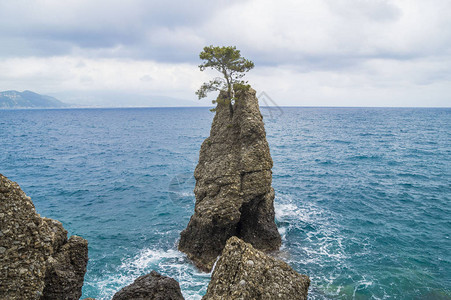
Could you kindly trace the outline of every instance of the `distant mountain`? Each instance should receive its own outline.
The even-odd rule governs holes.
[[[12,90],[8,91],[0,92],[0,109],[9,108],[57,108],[68,107],[68,105],[60,101],[53,97],[42,95],[29,91],[20,92]]]

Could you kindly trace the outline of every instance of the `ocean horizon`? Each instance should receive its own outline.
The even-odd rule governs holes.
[[[61,110],[84,109],[141,109],[164,108],[172,109],[175,108],[214,108],[214,105],[206,106],[203,105],[199,106],[137,106],[93,106],[73,105],[75,106],[50,108],[48,107],[20,107],[10,108],[4,107],[0,108],[0,110]],[[281,105],[283,106],[275,105],[262,105],[260,103],[259,107],[264,109],[293,108],[331,108],[329,109],[338,108],[368,108],[370,109],[372,108],[379,109],[377,108],[392,109],[451,109],[451,106],[302,106],[304,105],[293,106]]]
[[[310,276],[309,299],[451,299],[451,108],[359,107],[262,107],[267,137],[273,160],[273,186],[275,190],[276,223],[282,236],[282,248],[275,255],[283,259],[298,272]],[[178,235],[187,225],[194,208],[194,169],[197,163],[201,143],[209,134],[213,113],[206,107],[153,107],[87,108],[48,109],[0,109],[0,138],[2,145],[0,156],[0,173],[17,182],[34,203],[38,214],[61,221],[69,233],[81,236],[89,241],[89,260],[82,298],[110,299],[118,290],[140,276],[155,270],[179,281],[185,299],[200,299],[206,290],[211,274],[199,272],[177,248]]]

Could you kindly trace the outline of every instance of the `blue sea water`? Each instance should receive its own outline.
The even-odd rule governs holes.
[[[311,277],[310,299],[451,299],[451,109],[385,108],[288,108],[274,109],[262,108],[271,152],[274,161],[273,183],[276,193],[276,221],[283,238],[283,245],[278,255],[299,272]],[[32,199],[40,215],[60,220],[68,231],[88,239],[90,259],[82,296],[109,300],[117,290],[154,269],[179,281],[186,299],[200,299],[206,290],[211,275],[197,271],[176,247],[180,231],[186,227],[194,206],[194,180],[192,174],[197,162],[200,144],[208,135],[213,114],[206,108],[142,108],[132,109],[0,110],[0,173],[19,183]]]

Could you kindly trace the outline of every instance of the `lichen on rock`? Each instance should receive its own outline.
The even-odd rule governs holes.
[[[236,237],[232,237],[228,241],[214,269],[206,294],[201,300],[220,300],[224,299],[233,300],[254,300],[267,299],[265,300],[278,299],[303,300],[307,299],[308,288],[310,283],[309,277],[305,275],[300,275],[284,262],[271,257],[260,251]]]
[[[237,91],[235,103],[231,110],[226,101],[219,101],[211,128],[210,135],[202,144],[199,157],[199,162],[194,173],[196,184],[194,192],[196,197],[195,211],[187,227],[181,234],[179,249],[186,254],[201,270],[210,271],[225,245],[228,238],[232,236],[237,236],[261,250],[266,251],[277,250],[282,242],[274,220],[274,190],[271,186],[272,178],[272,162],[263,122],[263,118],[260,112],[255,90],[250,88]],[[219,99],[224,98],[226,93],[220,93]]]
[[[79,237],[73,236],[67,241],[67,232],[59,221],[46,218],[42,218],[36,213],[34,205],[29,197],[20,189],[19,185],[0,174],[0,294],[0,299],[79,299],[82,293],[81,289],[88,259],[87,241]]]

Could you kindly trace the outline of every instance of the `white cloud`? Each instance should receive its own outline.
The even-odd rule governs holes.
[[[300,61],[315,58],[329,58],[342,59],[376,57],[406,57],[445,53],[450,54],[451,38],[451,2],[442,0],[432,1],[415,1],[349,0],[289,1],[254,0],[239,6],[234,6],[221,12],[217,17],[204,24],[205,35],[219,43],[236,43],[246,49],[264,57],[267,62],[273,59],[273,63]],[[224,20],[231,20],[226,25]]]
[[[88,59],[81,57],[62,56],[49,58],[35,57],[6,59],[0,62],[0,82],[11,89],[23,90],[24,88],[48,94],[58,93],[66,91],[85,91],[88,96],[90,91],[124,92],[133,92],[137,94],[150,94],[195,99],[194,91],[207,77],[197,70],[197,66],[189,64],[175,64],[150,61],[139,61],[127,59]]]
[[[439,106],[448,108],[451,104],[451,84],[451,75],[448,71],[451,66],[451,58],[445,61],[430,59],[420,59],[413,61],[401,61],[390,59],[371,59],[360,65],[342,72],[337,72],[333,70],[317,70],[309,72],[299,72],[294,68],[288,65],[282,66],[261,68],[250,74],[249,79],[254,83],[254,87],[259,91],[264,91],[280,106],[300,105],[305,106],[399,106],[430,107]]]

